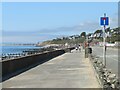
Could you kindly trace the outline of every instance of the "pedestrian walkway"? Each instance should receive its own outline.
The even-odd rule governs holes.
[[[89,60],[84,58],[84,52],[77,52],[74,50],[73,49],[72,53],[66,53],[62,55],[50,60],[50,61],[44,63],[23,73],[8,80],[3,82],[3,88],[100,88],[100,86],[98,82],[94,73],[93,67],[92,66]]]

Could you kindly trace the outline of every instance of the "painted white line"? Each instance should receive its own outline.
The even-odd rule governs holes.
[[[115,59],[111,57],[108,58],[111,58],[116,61],[119,62],[120,62],[118,59]]]
[[[118,59],[113,59],[115,58],[109,57],[108,56],[106,57],[114,60],[118,62],[120,62]],[[97,57],[103,58],[103,56],[99,56]]]

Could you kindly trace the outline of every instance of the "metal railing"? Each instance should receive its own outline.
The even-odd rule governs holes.
[[[35,49],[28,49],[24,50],[20,53],[11,53],[3,54],[0,56],[1,60],[12,59],[13,59],[26,56],[31,55],[32,55],[45,52],[48,51],[53,51],[55,49],[50,47],[49,48],[45,48]]]
[[[66,47],[55,47],[51,46],[53,47],[48,47],[36,49],[28,49],[24,50],[20,53],[14,53],[2,54],[0,57],[2,60],[13,59],[22,57],[30,55],[33,55],[41,53],[55,50],[66,49]],[[70,47],[69,46],[69,48],[70,48]]]

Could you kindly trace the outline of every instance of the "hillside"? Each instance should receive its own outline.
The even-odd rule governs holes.
[[[74,44],[83,43],[86,39],[90,41],[88,42],[97,41],[98,42],[103,40],[103,31],[101,30],[97,30],[93,33],[90,33],[86,34],[86,32],[82,32],[80,35],[74,35],[66,37],[58,38],[51,40],[45,41],[41,43],[39,43],[36,45],[43,46],[51,44],[63,44],[67,43],[70,44]],[[112,29],[108,28],[105,30],[106,34],[106,41],[110,43],[113,43],[117,41],[118,42],[120,42],[120,27]]]

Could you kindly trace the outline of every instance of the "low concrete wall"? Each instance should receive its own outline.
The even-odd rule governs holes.
[[[37,54],[29,56],[19,58],[15,59],[8,60],[2,61],[2,81],[3,81],[11,77],[16,76],[13,74],[19,71],[29,67],[37,64],[38,65],[51,59],[60,55],[64,54],[66,51],[66,49],[63,50],[58,50],[44,53],[40,54]],[[68,48],[72,50],[73,49],[75,48]]]

